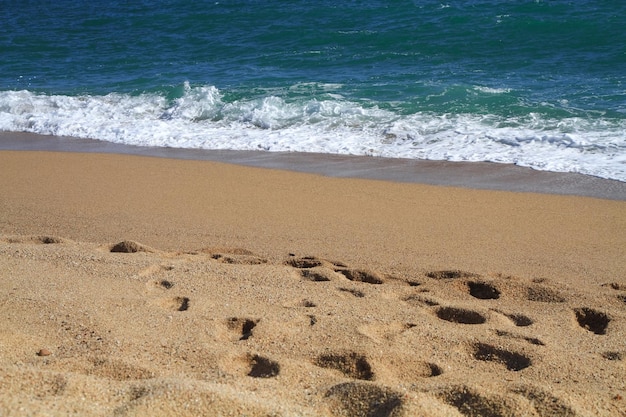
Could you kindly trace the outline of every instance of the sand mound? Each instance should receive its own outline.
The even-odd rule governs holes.
[[[109,250],[113,253],[127,253],[148,252],[154,252],[154,249],[134,241],[129,240],[125,240],[117,243],[110,246]]]

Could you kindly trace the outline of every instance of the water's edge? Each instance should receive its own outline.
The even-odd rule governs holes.
[[[29,133],[0,132],[0,150],[25,151],[44,151],[123,154],[178,159],[215,161],[240,165],[318,174],[333,177],[345,177],[481,189],[583,196],[605,199],[626,201],[626,182],[604,179],[583,174],[540,171],[508,164],[481,162],[454,162],[339,155],[310,153],[185,149],[133,146],[88,139],[80,139],[38,135]]]

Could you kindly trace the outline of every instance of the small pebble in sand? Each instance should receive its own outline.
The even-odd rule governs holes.
[[[41,348],[37,353],[37,356],[44,357],[42,356],[47,356],[51,355],[51,351],[45,348]]]

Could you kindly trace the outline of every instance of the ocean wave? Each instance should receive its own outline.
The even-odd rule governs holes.
[[[244,97],[224,93],[214,86],[194,86],[186,83],[174,98],[162,93],[89,95],[76,96],[39,94],[24,90],[0,92],[0,130],[96,139],[124,144],[163,147],[311,152],[368,155],[386,157],[465,161],[487,161],[516,164],[549,171],[578,172],[626,182],[626,121],[619,119],[574,117],[554,118],[533,112],[515,116],[473,113],[441,113],[418,111],[407,115],[373,102],[348,100],[339,92],[341,85],[314,85],[307,83],[295,85],[288,89]],[[486,94],[507,94],[508,90],[474,87],[476,91]]]

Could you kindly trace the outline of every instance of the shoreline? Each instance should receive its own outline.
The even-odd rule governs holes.
[[[125,154],[175,159],[212,161],[247,166],[316,174],[340,178],[357,178],[478,189],[580,196],[626,201],[626,183],[582,174],[541,171],[515,165],[483,162],[461,162],[418,160],[328,154],[189,149],[144,147],[118,144],[96,140],[58,137],[16,132],[0,132],[0,150],[43,151]]]

